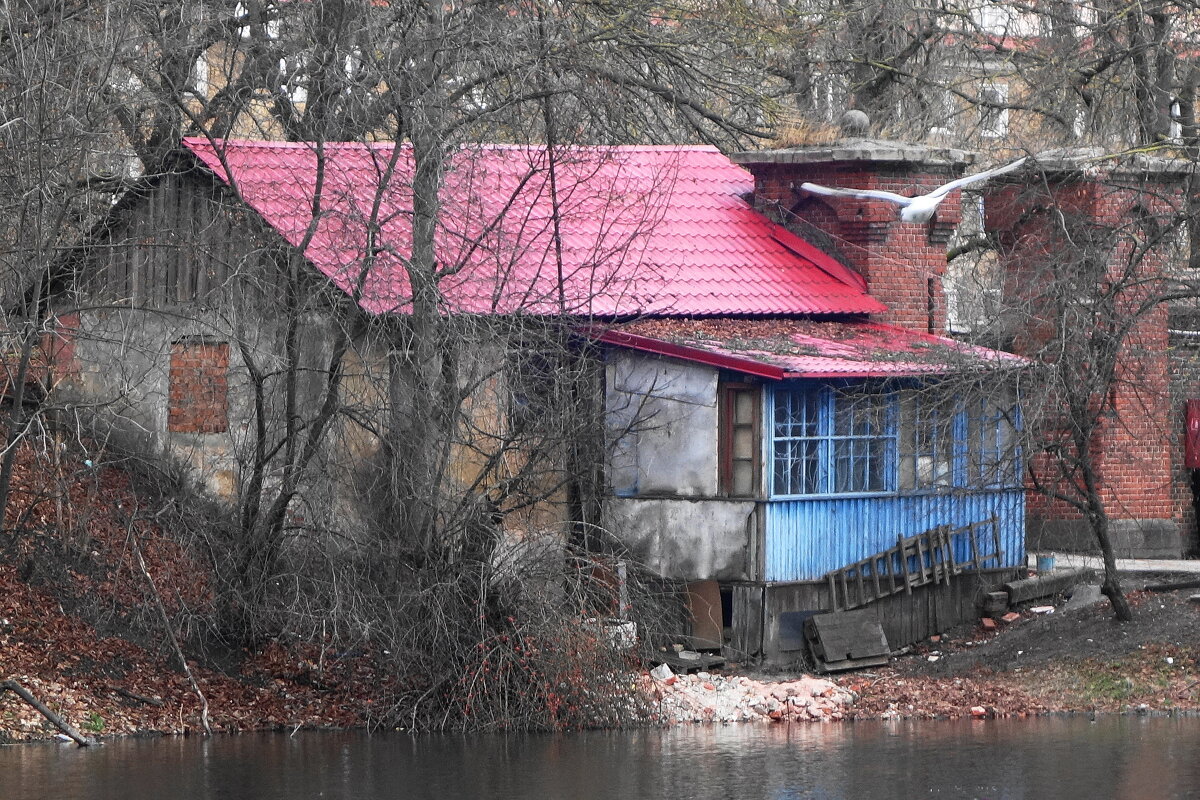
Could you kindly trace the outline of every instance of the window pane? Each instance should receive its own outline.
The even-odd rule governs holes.
[[[734,494],[745,495],[753,493],[754,483],[753,463],[742,461],[736,461],[732,467],[732,489]]]
[[[754,454],[756,442],[753,433],[753,429],[749,426],[740,426],[733,431],[733,450],[732,454],[734,459],[752,459]]]
[[[733,414],[733,422],[741,424],[752,423],[754,418],[755,406],[755,396],[750,392],[740,391],[734,393]]]
[[[903,392],[900,402],[898,483],[901,490],[917,490],[954,485],[955,441],[955,422],[960,412],[957,398],[952,395],[939,394],[934,390],[926,388]]]

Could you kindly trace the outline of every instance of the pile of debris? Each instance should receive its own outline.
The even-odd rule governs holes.
[[[827,680],[806,676],[782,682],[760,682],[744,676],[727,676],[706,672],[689,675],[677,675],[664,663],[650,672],[648,690],[659,705],[663,721],[672,724],[691,722],[816,721],[842,720],[846,710],[857,698],[854,693]]]

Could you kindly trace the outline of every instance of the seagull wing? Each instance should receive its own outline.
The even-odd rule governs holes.
[[[885,191],[877,190],[863,190],[826,187],[821,185],[806,182],[801,184],[800,188],[815,194],[830,196],[850,197],[860,199],[877,199],[895,203],[902,206],[906,206],[911,202],[911,198]]]
[[[1022,157],[1014,162],[952,181],[941,186],[929,193],[929,197],[941,197],[957,189],[1013,171],[1021,167],[1028,158]]]

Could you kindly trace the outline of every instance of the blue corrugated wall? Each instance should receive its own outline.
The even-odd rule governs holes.
[[[1024,565],[1025,504],[1022,489],[989,492],[928,494],[907,496],[841,497],[772,501],[765,503],[765,581],[816,580],[824,574],[894,546],[899,535],[912,536],[942,525],[957,527],[998,517],[1003,563],[987,562],[986,568]],[[970,561],[970,548],[964,535],[955,539],[955,558],[960,561]],[[994,552],[989,529],[979,534],[981,556]]]

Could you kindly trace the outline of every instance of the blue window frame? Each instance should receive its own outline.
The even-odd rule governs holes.
[[[1014,404],[978,399],[966,403],[950,392],[939,392],[928,385],[862,382],[838,386],[803,384],[775,388],[772,394],[772,423],[770,428],[771,492],[774,497],[839,494],[919,493],[956,489],[991,489],[1021,486],[1016,432],[1021,422]]]

